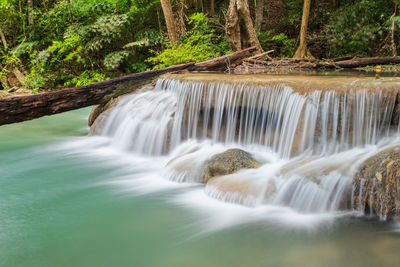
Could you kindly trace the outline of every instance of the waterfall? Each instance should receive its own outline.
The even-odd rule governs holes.
[[[397,91],[366,88],[350,88],[346,90],[298,90],[282,83],[260,84],[248,82],[227,82],[188,80],[162,78],[157,81],[154,90],[130,95],[119,100],[107,116],[101,135],[110,137],[114,146],[124,150],[149,156],[164,156],[169,158],[163,174],[167,179],[179,182],[201,182],[201,165],[214,154],[222,152],[230,147],[239,147],[252,153],[264,163],[261,168],[254,170],[242,170],[237,173],[223,177],[221,181],[207,184],[205,190],[208,195],[226,201],[252,206],[267,204],[288,206],[306,212],[324,212],[348,208],[351,201],[343,196],[348,195],[352,177],[361,161],[381,147],[389,144],[389,137],[397,136],[400,129],[396,107]],[[226,190],[226,184],[234,185],[235,190]]]

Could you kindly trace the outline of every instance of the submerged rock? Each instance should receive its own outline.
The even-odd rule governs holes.
[[[274,180],[269,180],[267,183],[263,180],[254,180],[248,177],[248,173],[244,172],[243,173],[239,173],[217,177],[212,178],[208,180],[205,191],[208,196],[227,202],[249,206],[255,206],[271,195],[276,191],[276,185]]]
[[[378,215],[383,219],[399,218],[400,214],[400,146],[394,146],[383,151],[366,160],[362,165],[359,171],[355,176],[353,183],[353,207],[357,210],[371,212]]]
[[[240,149],[230,149],[222,153],[215,155],[209,160],[204,163],[203,182],[206,183],[211,177],[226,175],[234,173],[243,168],[258,168],[261,164],[253,158],[251,154],[247,152]]]

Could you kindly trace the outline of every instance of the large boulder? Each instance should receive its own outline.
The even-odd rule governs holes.
[[[243,168],[257,168],[261,165],[258,161],[253,158],[251,154],[247,152],[240,149],[230,149],[222,153],[214,155],[212,158],[204,163],[203,182],[205,183],[213,177],[226,175],[234,173]]]
[[[371,211],[379,216],[383,219],[399,218],[400,214],[400,146],[393,146],[379,153],[368,159],[362,164],[353,181],[353,207],[357,210],[369,212]]]

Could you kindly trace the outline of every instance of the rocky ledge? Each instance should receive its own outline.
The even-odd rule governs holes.
[[[393,146],[379,153],[368,159],[362,164],[353,181],[353,207],[357,210],[378,215],[382,219],[386,220],[387,219],[400,218],[400,146]]]

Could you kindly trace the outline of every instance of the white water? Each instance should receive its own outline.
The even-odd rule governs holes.
[[[301,94],[284,85],[264,86],[207,82],[185,82],[169,79],[160,79],[154,90],[127,96],[121,99],[106,118],[101,134],[105,143],[95,145],[96,149],[88,149],[87,153],[102,154],[106,151],[121,151],[125,158],[130,156],[140,160],[132,161],[145,168],[138,172],[137,167],[125,167],[138,175],[128,175],[117,182],[125,187],[138,189],[146,192],[176,183],[186,183],[189,187],[202,181],[202,164],[214,155],[233,147],[245,149],[264,165],[257,169],[245,169],[233,174],[221,177],[205,186],[178,196],[177,202],[186,205],[195,203],[215,208],[215,202],[204,199],[205,195],[226,203],[243,204],[245,210],[272,212],[281,209],[284,215],[288,209],[302,216],[309,214],[325,215],[351,209],[351,179],[362,161],[386,147],[399,143],[397,127],[391,127],[395,99],[390,91],[349,90],[345,93],[333,91],[309,91]],[[101,139],[93,137],[92,141]]]

